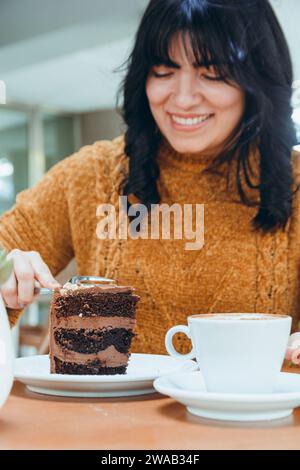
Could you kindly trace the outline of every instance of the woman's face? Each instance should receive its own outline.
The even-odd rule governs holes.
[[[245,102],[245,93],[235,84],[228,84],[223,81],[211,80],[217,76],[212,66],[208,68],[193,65],[193,60],[187,57],[192,55],[191,47],[188,42],[188,56],[187,56],[181,36],[177,36],[171,43],[171,60],[179,66],[175,68],[163,65],[155,66],[150,70],[146,85],[146,92],[152,114],[160,131],[175,150],[181,153],[213,153],[223,148],[233,132],[239,124],[244,112]]]

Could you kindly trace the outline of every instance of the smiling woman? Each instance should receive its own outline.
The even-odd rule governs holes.
[[[285,37],[268,0],[151,0],[140,23],[132,52],[126,64],[127,71],[121,91],[124,95],[123,116],[126,126],[126,134],[114,140],[97,142],[55,165],[37,186],[18,195],[16,205],[0,219],[0,244],[9,251],[14,263],[14,273],[1,290],[12,324],[18,320],[21,304],[26,305],[33,300],[36,279],[44,287],[56,287],[54,276],[75,256],[79,275],[102,276],[117,280],[123,286],[134,286],[140,299],[137,315],[137,335],[133,341],[132,352],[165,354],[164,337],[167,330],[175,324],[185,324],[188,315],[221,313],[219,312],[291,314],[295,330],[299,319],[300,216],[300,155],[292,150],[295,140],[290,100],[292,93],[292,65]],[[151,215],[167,213],[170,238],[166,237],[163,229],[144,237],[139,223],[134,237],[98,237],[98,207],[110,207],[115,216],[112,222],[114,234],[124,234],[119,202],[121,196],[127,203],[124,210],[126,221],[131,220],[143,205],[145,229],[151,226]],[[197,249],[185,248],[195,230],[194,224],[182,224],[183,217],[176,219],[174,209],[193,218],[190,208],[204,206],[196,236],[201,232],[201,243]],[[182,335],[173,339],[179,352],[187,352],[190,342]],[[186,236],[177,236],[182,225],[190,227]]]
[[[128,72],[124,83],[125,99],[123,116],[128,126],[126,137],[126,152],[130,157],[131,170],[125,188],[125,194],[133,193],[145,203],[157,203],[159,199],[156,183],[159,174],[155,156],[164,137],[176,151],[190,153],[211,152],[211,164],[229,162],[236,156],[239,170],[243,172],[248,187],[253,187],[250,166],[251,149],[258,148],[261,156],[260,206],[253,225],[267,230],[286,225],[292,209],[292,169],[290,160],[291,148],[296,143],[295,131],[291,116],[292,66],[287,44],[275,14],[267,0],[198,0],[151,0],[142,20],[128,64]],[[241,199],[244,203],[248,202],[243,190],[238,171],[237,182]],[[143,126],[139,120],[143,115]]]

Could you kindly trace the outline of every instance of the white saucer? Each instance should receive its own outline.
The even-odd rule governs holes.
[[[15,359],[15,378],[26,385],[29,390],[42,394],[73,397],[116,397],[142,395],[156,392],[153,386],[153,380],[164,374],[171,374],[177,372],[183,373],[189,371],[193,371],[198,369],[197,364],[193,361],[176,359],[169,356],[144,354],[132,354],[128,366],[127,373],[123,375],[108,375],[104,376],[86,375],[68,375],[50,374],[50,363],[48,355],[40,356],[33,356]]]
[[[200,371],[195,372],[178,373],[156,379],[154,383],[155,389],[161,393],[169,396],[186,406],[188,411],[192,414],[204,418],[217,420],[236,421],[257,421],[279,419],[284,418],[291,415],[294,408],[300,406],[300,375],[288,373],[280,373],[278,379],[275,392],[271,394],[226,394],[206,392],[204,382]]]

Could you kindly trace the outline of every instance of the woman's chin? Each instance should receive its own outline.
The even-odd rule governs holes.
[[[181,143],[182,144],[177,144],[176,142],[172,142],[172,140],[169,142],[174,150],[179,153],[186,154],[198,154],[204,152],[205,152],[209,149],[205,146],[189,145]]]

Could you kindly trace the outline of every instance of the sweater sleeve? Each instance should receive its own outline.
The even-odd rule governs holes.
[[[75,157],[70,157],[63,160],[53,167],[35,187],[23,191],[17,195],[15,206],[0,217],[0,246],[8,251],[17,248],[23,251],[38,251],[54,276],[62,270],[74,256],[66,190],[66,177],[69,161]],[[11,327],[16,323],[23,310],[7,309]]]

